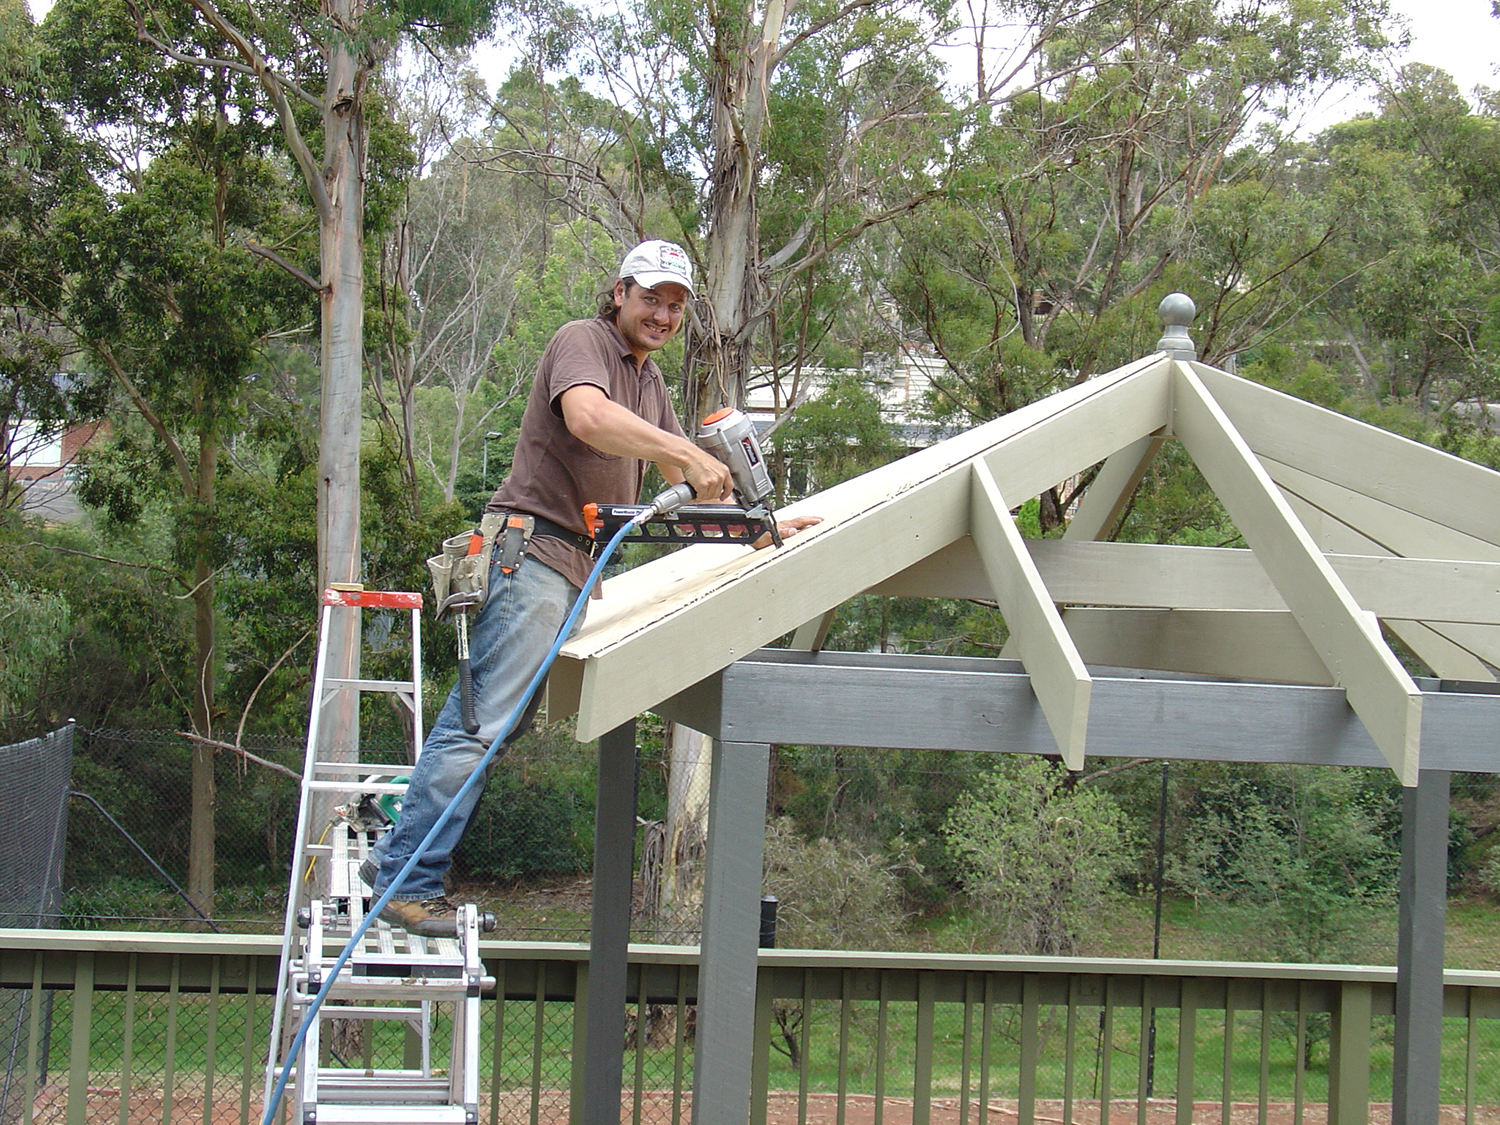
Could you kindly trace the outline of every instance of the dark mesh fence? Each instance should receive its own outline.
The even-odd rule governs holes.
[[[56,926],[59,922],[74,730],[71,726],[37,739],[0,748],[0,765],[10,780],[6,815],[0,818],[0,926],[34,928]],[[0,989],[0,1050],[4,1050],[4,1073],[0,1093],[0,1122],[21,1121],[28,1101],[22,1057],[26,1044],[27,1010],[33,999],[32,990]],[[50,992],[39,997],[49,1018],[52,998]]]
[[[796,947],[1150,956],[1305,962],[1393,963],[1394,887],[1400,836],[1400,789],[1386,771],[1092,760],[1083,776],[1067,776],[1055,763],[988,754],[779,746],[772,751],[764,891],[779,899],[779,945]],[[59,782],[37,760],[16,758],[29,803],[4,825],[28,843],[7,848],[1,859],[33,874],[6,873],[6,909],[16,920],[55,919],[66,928],[203,929],[179,888],[187,888],[192,740],[175,731],[74,731],[70,808],[63,818]],[[514,940],[586,941],[590,919],[596,755],[560,724],[527,734],[494,766],[472,829],[455,855],[450,893],[498,915],[498,937]],[[216,754],[214,927],[233,932],[280,932],[303,757],[301,739],[249,738]],[[649,717],[639,727],[636,940],[690,945],[698,939],[708,769]],[[1449,941],[1465,968],[1497,968],[1488,905],[1500,887],[1500,789],[1491,775],[1455,775],[1450,888],[1479,911],[1454,910]],[[364,726],[362,756],[391,768],[405,762],[405,742],[373,721]],[[67,822],[61,899],[40,894],[43,871],[56,869],[55,829]],[[1157,876],[1167,895],[1159,944],[1153,932]]]

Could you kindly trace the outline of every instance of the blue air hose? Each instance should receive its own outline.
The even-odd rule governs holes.
[[[621,541],[632,528],[659,514],[661,504],[666,497],[666,493],[634,519],[621,526],[600,554],[585,584],[542,663],[489,748],[385,892],[374,902],[327,973],[326,979],[312,1000],[282,1064],[282,1072],[262,1117],[262,1125],[270,1125],[278,1109],[294,1065],[302,1050],[308,1032],[338,975],[367,931],[466,795],[476,784],[497,754],[504,738],[518,722],[523,709],[542,683],[586,604],[589,594]]]

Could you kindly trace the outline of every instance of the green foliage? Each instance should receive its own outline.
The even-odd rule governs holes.
[[[589,870],[593,846],[594,758],[591,747],[574,744],[562,729],[542,728],[525,735],[492,770],[471,827],[455,854],[455,874],[462,878],[508,880],[545,875],[570,874]]]
[[[36,690],[48,667],[60,655],[71,624],[71,607],[62,595],[44,590],[24,587],[0,574],[0,731],[21,729],[24,722],[36,714]]]
[[[1118,891],[1116,881],[1129,865],[1129,826],[1107,792],[1076,784],[1061,766],[1040,758],[1004,755],[978,784],[961,796],[942,829],[972,903],[995,923],[1007,950],[1041,955],[1066,955],[1073,952],[1091,917]]]
[[[1369,910],[1392,904],[1399,865],[1399,803],[1387,778],[1364,771],[1265,766],[1215,770],[1202,766],[1195,782],[1178,783],[1179,821],[1174,827],[1168,878],[1182,891],[1212,900],[1244,919],[1245,955],[1295,962],[1357,960],[1363,949]]]
[[[807,471],[805,486],[796,490],[797,494],[823,490],[895,459],[902,451],[889,424],[881,415],[879,397],[854,373],[833,379],[816,397],[802,404],[774,435],[776,461]],[[785,490],[788,473],[784,466],[779,474]]]
[[[772,818],[766,830],[763,891],[779,899],[777,946],[792,948],[858,949],[891,949],[899,946],[904,935],[901,880],[898,868],[910,866],[910,862],[864,851],[852,840],[823,837],[804,839],[788,817]]]

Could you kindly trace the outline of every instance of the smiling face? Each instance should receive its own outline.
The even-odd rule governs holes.
[[[654,288],[646,288],[638,284],[627,286],[624,281],[617,281],[614,292],[614,300],[617,310],[616,324],[635,358],[641,362],[651,353],[663,347],[679,330],[689,296],[684,286],[673,283],[664,283]]]

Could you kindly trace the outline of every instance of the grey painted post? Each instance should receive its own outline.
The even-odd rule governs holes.
[[[620,1119],[628,952],[635,831],[635,725],[632,719],[604,735],[599,742],[590,956],[587,979],[581,1108],[574,1120],[582,1125],[618,1125]]]
[[[769,744],[724,742],[715,747],[711,768],[692,1109],[692,1125],[746,1125],[749,1115],[755,1024],[755,1008]]]
[[[1425,1125],[1438,1120],[1440,1101],[1439,1079],[1443,1008],[1443,975],[1450,773],[1442,771],[1421,770],[1417,786],[1403,790],[1403,826],[1399,910],[1395,1042],[1393,1065],[1393,1125]]]
[[[1175,292],[1162,299],[1157,312],[1163,325],[1163,334],[1156,346],[1156,352],[1167,352],[1176,360],[1191,361],[1196,359],[1196,347],[1187,329],[1196,315],[1196,305],[1186,294]]]

